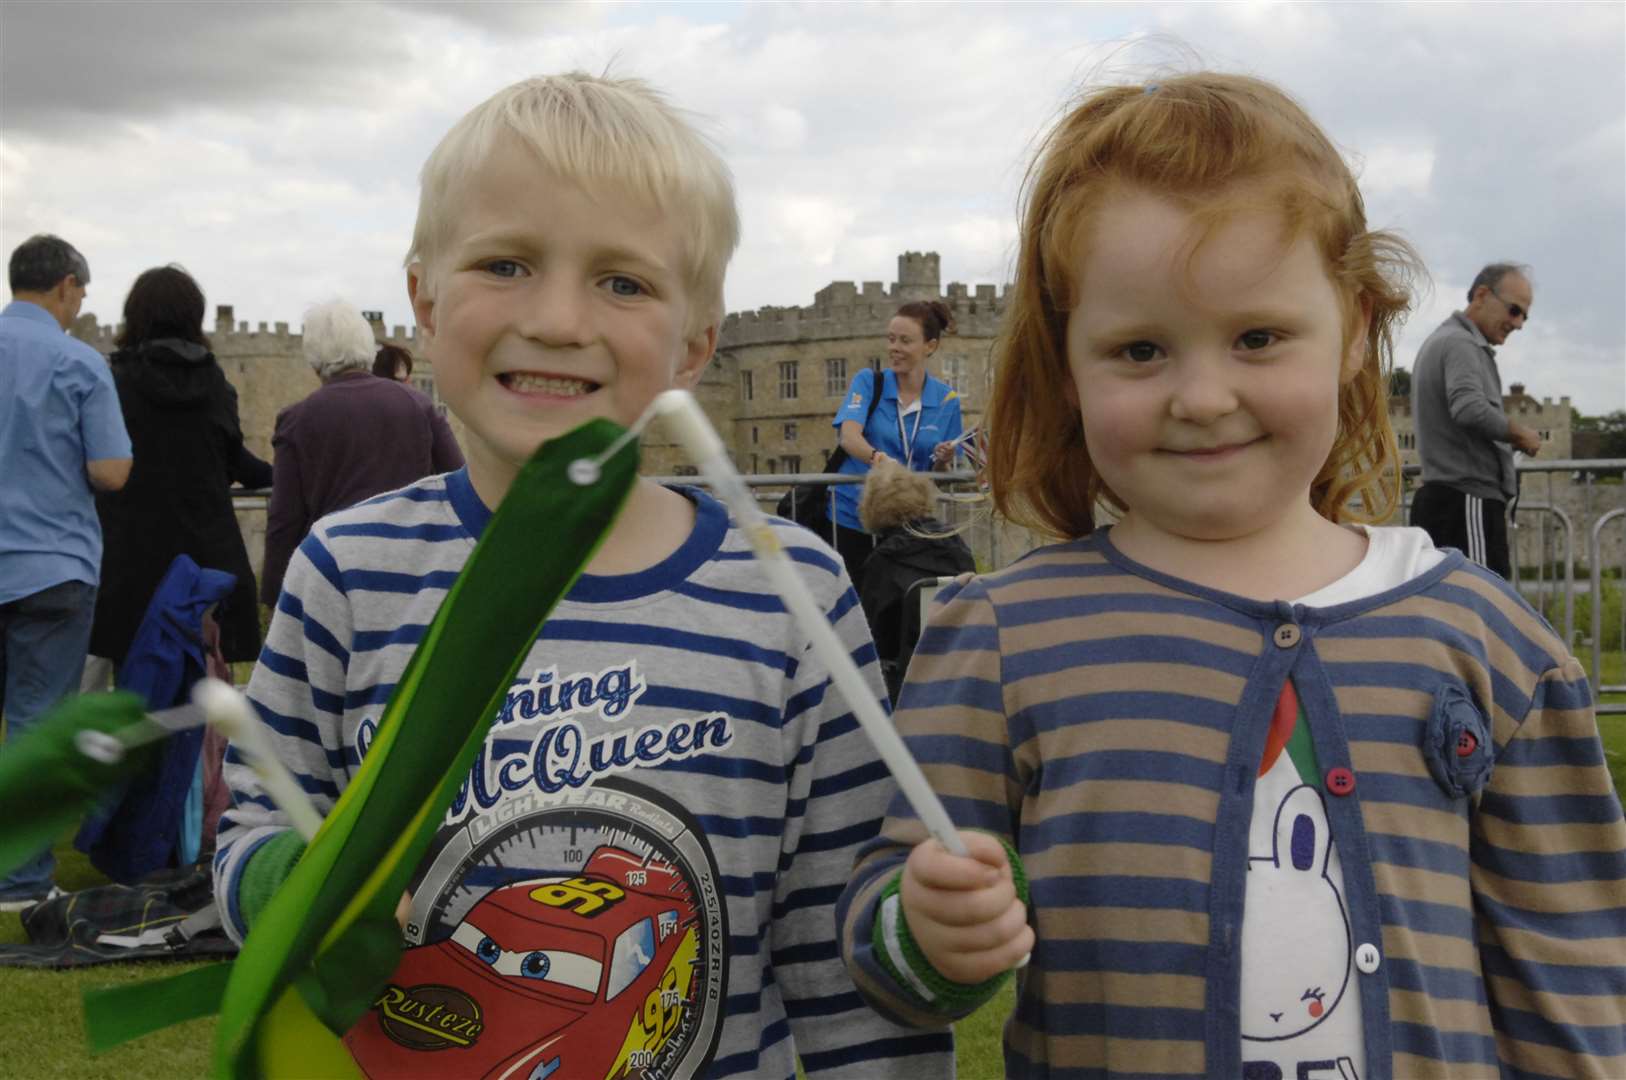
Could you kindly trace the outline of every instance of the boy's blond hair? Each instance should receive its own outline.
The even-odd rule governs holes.
[[[651,206],[669,215],[685,234],[683,280],[693,299],[688,333],[722,321],[724,270],[739,241],[739,223],[730,171],[713,146],[655,89],[640,79],[596,77],[581,71],[524,80],[504,88],[466,114],[441,140],[422,167],[418,216],[406,265],[422,264],[428,285],[434,288],[432,262],[448,241],[459,189],[478,173],[505,136],[516,138],[537,156],[538,165],[592,192],[608,189]]]
[[[1298,104],[1273,84],[1245,76],[1200,72],[1141,85],[1108,86],[1090,92],[1048,133],[1026,177],[1016,280],[997,347],[996,384],[989,412],[988,476],[996,509],[1009,519],[1053,535],[1076,539],[1093,531],[1098,500],[1122,513],[1125,504],[1102,480],[1089,457],[1078,410],[1065,391],[1071,380],[1065,348],[1067,318],[1079,299],[1072,271],[1095,214],[1108,196],[1124,188],[1143,189],[1178,201],[1209,231],[1239,211],[1267,209],[1282,213],[1290,234],[1312,237],[1344,307],[1346,345],[1368,320],[1362,369],[1340,390],[1336,442],[1310,487],[1313,507],[1330,521],[1383,521],[1399,499],[1398,450],[1386,408],[1395,332],[1411,303],[1410,281],[1424,274],[1415,252],[1395,234],[1369,229],[1355,178],[1332,143]]]

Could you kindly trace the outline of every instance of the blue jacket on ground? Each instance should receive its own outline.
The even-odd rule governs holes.
[[[180,842],[183,808],[192,789],[205,732],[200,726],[169,736],[156,771],[138,778],[98,815],[87,819],[75,839],[75,847],[89,855],[93,865],[116,882],[132,883],[172,864]],[[156,589],[117,678],[119,688],[141,695],[151,711],[187,702],[193,684],[207,672],[207,656],[202,634],[203,618],[209,607],[230,594],[237,581],[232,574],[199,567],[188,555],[178,555]]]

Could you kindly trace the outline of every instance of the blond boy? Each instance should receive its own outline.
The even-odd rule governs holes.
[[[832,903],[885,808],[884,772],[795,625],[766,594],[745,541],[709,495],[639,481],[620,519],[534,646],[410,891],[404,960],[378,1002],[345,1039],[370,1076],[792,1076],[798,1056],[808,1075],[915,1076],[948,1073],[948,1038],[904,1032],[867,1009],[846,977],[833,941]],[[432,478],[319,521],[294,558],[249,693],[275,734],[280,754],[325,811],[355,774],[395,681],[521,464],[540,443],[597,416],[629,425],[661,390],[695,385],[715,347],[725,266],[737,242],[738,222],[727,168],[676,112],[644,84],[575,74],[525,81],[503,90],[459,121],[428,159],[407,275],[409,293],[441,395],[464,425],[467,469]],[[245,768],[231,768],[238,806],[223,819],[216,884],[233,935],[243,935],[302,849]],[[786,527],[781,537],[880,697],[870,636],[838,559],[805,532]]]

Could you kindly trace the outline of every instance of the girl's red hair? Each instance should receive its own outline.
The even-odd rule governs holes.
[[[1266,207],[1283,213],[1291,239],[1308,229],[1340,294],[1348,321],[1346,341],[1353,341],[1369,311],[1365,363],[1340,392],[1338,437],[1311,487],[1311,503],[1329,521],[1381,521],[1393,511],[1399,497],[1398,450],[1386,407],[1395,331],[1411,302],[1410,282],[1422,266],[1409,244],[1391,233],[1369,230],[1356,180],[1337,150],[1301,107],[1274,85],[1245,76],[1197,72],[1146,86],[1113,86],[1091,92],[1046,135],[1024,181],[1020,251],[1012,293],[996,350],[996,383],[989,411],[988,477],[996,510],[1010,520],[1051,535],[1074,539],[1093,531],[1098,500],[1122,512],[1125,504],[1102,481],[1089,459],[1077,408],[1070,404],[1065,323],[1077,302],[1074,269],[1094,211],[1113,189],[1131,185],[1186,205],[1205,230],[1239,210]]]

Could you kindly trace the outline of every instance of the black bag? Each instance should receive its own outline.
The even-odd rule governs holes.
[[[828,531],[829,484],[808,482],[794,485],[781,497],[776,506],[776,514],[814,531],[823,533]],[[849,456],[840,444],[838,435],[837,446],[829,453],[821,471],[828,474],[837,472]],[[873,395],[862,427],[866,428],[878,404],[883,386],[878,373],[872,376]]]
[[[158,871],[135,885],[111,884],[60,895],[25,909],[20,918],[29,943],[0,943],[0,967],[66,968],[133,960],[190,959],[235,955],[237,948],[225,934],[213,895],[213,877],[209,863]]]

